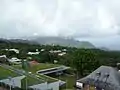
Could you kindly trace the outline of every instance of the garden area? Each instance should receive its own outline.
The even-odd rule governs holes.
[[[19,75],[12,71],[4,68],[0,66],[0,80],[5,79],[11,77],[15,77],[19,76]]]
[[[35,65],[31,64],[27,66],[29,67],[26,69],[30,72],[35,73],[40,70],[52,68],[61,66],[57,64],[43,63],[39,63],[37,64],[33,64]],[[23,69],[22,66],[23,65],[14,65],[12,66],[19,69]]]
[[[59,79],[66,82],[66,85],[62,88],[67,88],[65,89],[61,89],[64,90],[74,90],[75,88],[74,87],[76,80],[74,75],[62,75],[56,78],[58,78]]]

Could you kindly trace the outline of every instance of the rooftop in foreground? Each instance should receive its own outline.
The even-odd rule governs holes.
[[[42,82],[44,81],[37,79],[39,78],[28,76],[24,78],[24,80],[23,78],[21,82],[22,88],[26,88],[26,82],[28,87],[29,86],[40,84],[45,82]]]
[[[40,84],[46,82],[44,78],[40,77],[42,78],[39,78],[33,74],[27,73],[28,72],[25,73],[18,70],[17,72],[17,69],[14,68],[10,66],[6,65],[0,65],[0,80],[7,79],[10,77],[12,78],[20,76],[27,76],[21,80],[22,88],[25,88],[26,86],[26,80],[27,82],[27,86],[30,86]],[[21,73],[21,74],[18,73],[22,72]]]
[[[102,66],[100,67],[93,72],[87,76],[79,80],[77,80],[78,84],[80,82],[81,83],[88,84],[96,87],[97,89],[97,87],[105,90],[120,90],[120,72],[115,68],[108,66]]]

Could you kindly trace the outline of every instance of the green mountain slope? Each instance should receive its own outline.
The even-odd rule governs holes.
[[[81,48],[95,48],[95,46],[89,42],[85,41],[78,41],[74,39],[71,39],[59,37],[38,37],[31,40],[34,41],[40,44],[42,44],[46,45],[46,44],[50,45],[54,44],[55,45],[67,46]]]

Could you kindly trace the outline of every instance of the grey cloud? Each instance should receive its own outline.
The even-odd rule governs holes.
[[[39,35],[50,36],[60,36],[81,37],[100,37],[113,36],[118,35],[120,31],[119,28],[113,28],[115,27],[119,27],[120,23],[119,13],[118,11],[120,8],[120,1],[118,0],[115,1],[111,0],[103,0],[99,1],[93,0],[0,0],[0,27],[0,34],[3,35],[10,36],[14,37],[15,35],[18,36],[27,36],[25,35],[32,36],[35,32]],[[8,31],[12,32],[10,33],[12,34],[8,34]]]

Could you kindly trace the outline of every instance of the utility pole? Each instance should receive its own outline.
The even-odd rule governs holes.
[[[66,80],[66,90],[67,88],[67,78]]]
[[[27,90],[27,74],[26,76],[26,90]]]
[[[11,83],[12,77],[8,77],[9,81],[10,85],[9,83],[10,87],[10,90],[12,90],[12,86]]]

